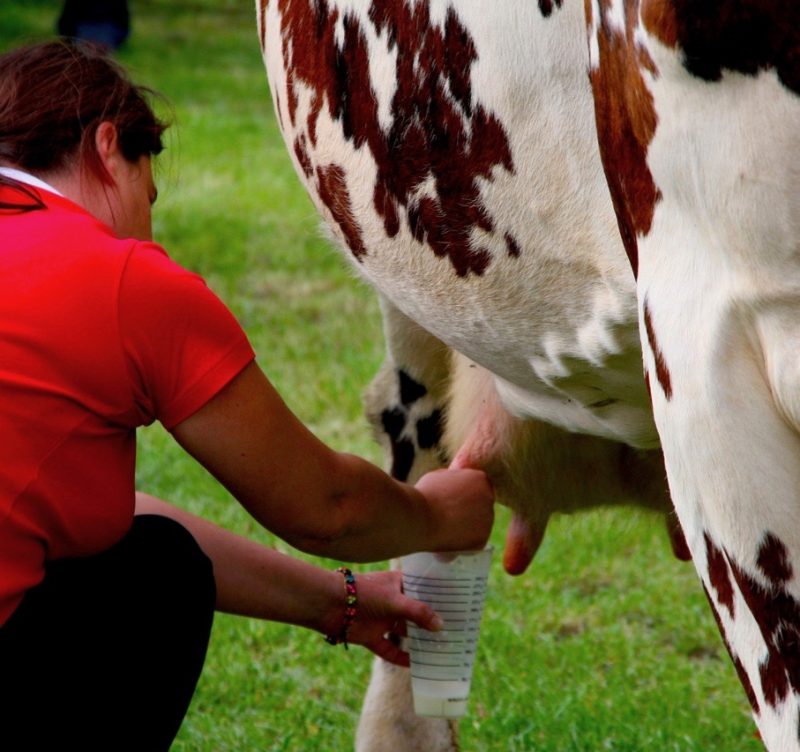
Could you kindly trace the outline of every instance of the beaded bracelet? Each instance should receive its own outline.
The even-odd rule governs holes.
[[[346,567],[339,567],[336,571],[341,573],[344,577],[346,601],[345,599],[344,619],[342,628],[338,635],[326,635],[325,640],[332,645],[344,644],[345,649],[348,649],[348,643],[347,639],[349,629],[355,619],[357,611],[357,594],[355,581],[355,577],[350,569]]]

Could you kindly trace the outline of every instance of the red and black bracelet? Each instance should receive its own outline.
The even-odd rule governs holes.
[[[349,568],[345,567],[339,567],[336,571],[341,573],[344,577],[345,589],[345,601],[344,618],[342,628],[337,635],[328,635],[324,638],[329,644],[334,645],[343,644],[346,650],[348,647],[348,643],[347,639],[349,629],[355,619],[357,611],[357,593],[355,580],[355,576]]]

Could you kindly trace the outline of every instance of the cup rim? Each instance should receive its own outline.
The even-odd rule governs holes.
[[[412,556],[419,553],[434,555],[442,554],[450,556],[465,556],[476,555],[488,552],[493,552],[495,548],[493,544],[488,544],[484,548],[478,549],[468,549],[439,551],[419,551],[403,555],[399,558],[404,558],[407,556]]]

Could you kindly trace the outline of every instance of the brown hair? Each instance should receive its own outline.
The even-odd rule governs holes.
[[[156,155],[163,150],[162,135],[168,125],[156,117],[148,99],[154,95],[151,90],[133,84],[124,70],[98,47],[81,42],[57,40],[22,47],[0,55],[0,161],[37,174],[56,172],[68,166],[75,160],[108,186],[113,182],[96,153],[94,138],[98,125],[107,120],[116,126],[121,154],[132,163],[146,155]],[[21,185],[0,175],[0,183],[13,185],[31,197]],[[0,209],[22,209],[26,207],[0,203]],[[42,208],[40,200],[35,202],[29,209]]]

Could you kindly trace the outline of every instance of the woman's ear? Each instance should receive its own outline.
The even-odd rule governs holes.
[[[117,175],[117,164],[118,160],[121,156],[117,130],[114,124],[109,121],[103,121],[99,125],[95,133],[95,146],[97,154],[103,166],[114,181],[116,181]]]

